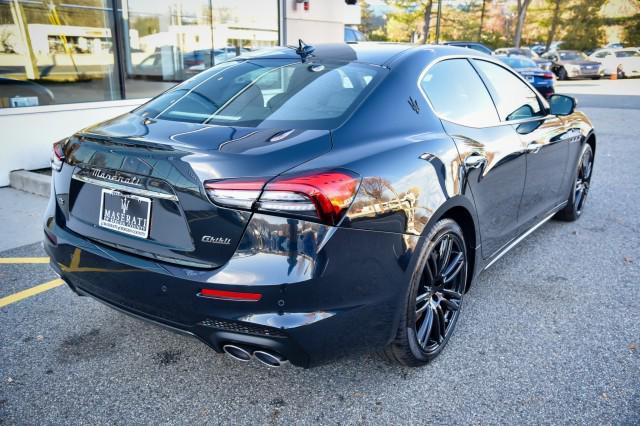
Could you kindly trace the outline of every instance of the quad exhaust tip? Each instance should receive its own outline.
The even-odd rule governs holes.
[[[225,344],[222,348],[225,354],[238,361],[245,362],[250,361],[252,357],[254,357],[263,364],[269,367],[276,368],[281,366],[287,363],[287,360],[282,355],[264,350],[256,350],[252,353],[244,347],[232,344]]]
[[[251,353],[242,347],[230,344],[223,345],[223,351],[229,356],[234,359],[242,362],[246,362],[250,361],[252,357]]]
[[[261,350],[253,351],[255,358],[266,366],[275,368],[280,367],[287,362],[285,358],[278,354],[265,351]]]

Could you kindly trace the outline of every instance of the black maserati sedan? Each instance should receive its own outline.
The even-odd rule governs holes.
[[[87,295],[125,313],[196,337],[212,348],[242,361],[255,359],[269,366],[293,364],[308,368],[349,353],[378,349],[392,360],[407,366],[423,366],[439,354],[453,334],[466,293],[474,278],[551,217],[576,221],[585,207],[597,142],[592,126],[571,97],[556,95],[544,100],[525,79],[494,58],[458,47],[366,43],[358,45],[320,45],[257,51],[217,65],[172,88],[132,112],[90,127],[54,144],[52,154],[53,186],[44,222],[44,244],[53,268],[77,295]]]

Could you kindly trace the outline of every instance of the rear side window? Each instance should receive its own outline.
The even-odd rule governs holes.
[[[383,72],[381,68],[357,63],[306,63],[267,59],[253,59],[234,63],[218,71],[211,70],[208,79],[203,80],[200,74],[194,78],[202,80],[196,85],[186,83],[162,95],[140,108],[139,113],[159,119],[197,123],[247,127],[261,127],[315,129],[331,129],[339,126],[361,99],[369,91],[373,81]]]
[[[436,113],[441,117],[447,120],[472,127],[483,127],[498,124],[499,120],[493,103],[482,81],[467,59],[453,59],[440,62],[431,67],[424,76],[420,84],[425,94],[430,101]]]
[[[617,51],[619,52],[615,52],[615,56],[619,58],[632,57],[640,57],[640,53],[636,51]]]
[[[478,60],[473,61],[483,75],[490,89],[501,119],[504,121],[509,121],[545,115],[545,112],[541,106],[537,95],[522,81],[511,72],[500,66],[486,61]]]

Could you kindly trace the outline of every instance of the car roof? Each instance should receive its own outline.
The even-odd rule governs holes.
[[[396,58],[401,55],[428,49],[434,53],[436,57],[446,55],[470,55],[469,50],[465,48],[446,45],[418,45],[406,43],[371,42],[354,43],[314,44],[313,58],[319,60],[332,60],[352,62],[358,62],[381,66],[387,66]],[[249,52],[241,55],[231,60],[240,60],[253,58],[276,59],[299,59],[300,57],[292,47],[275,47]]]
[[[391,60],[390,59],[403,52],[412,48],[411,44],[393,43],[361,42],[359,43],[350,43],[316,44],[310,45],[315,49],[312,56],[320,60],[335,60],[355,62],[360,62],[377,65],[383,65]],[[300,58],[293,47],[275,47],[271,48],[262,49],[241,55],[235,59],[260,58],[277,58],[281,59],[288,58]]]
[[[482,43],[473,41],[467,41],[459,40],[457,41],[449,41],[442,43],[446,45],[467,44],[473,44],[482,45]]]

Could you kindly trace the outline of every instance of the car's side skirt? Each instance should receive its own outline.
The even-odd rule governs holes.
[[[542,220],[538,222],[517,238],[508,244],[495,255],[491,261],[489,261],[483,269],[483,271],[486,270],[490,267],[513,248],[549,220],[561,209],[568,203],[566,201],[555,207],[547,216],[545,216]]]

